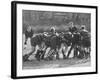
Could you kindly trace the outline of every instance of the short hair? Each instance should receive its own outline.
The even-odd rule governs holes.
[[[85,29],[85,25],[83,25],[82,24],[81,29]]]
[[[55,28],[53,27],[52,26],[50,30],[52,31],[55,31]]]

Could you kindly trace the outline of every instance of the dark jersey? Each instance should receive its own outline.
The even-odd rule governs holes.
[[[73,41],[72,39],[73,44],[79,44],[80,39],[81,41],[81,37],[80,33],[74,33],[73,36]]]
[[[73,33],[77,31],[77,29],[74,25],[74,27],[70,28],[69,29],[70,32]]]
[[[83,30],[83,31],[80,32],[81,36],[81,44],[85,47],[90,47],[91,43],[91,36],[88,31]]]
[[[81,37],[88,38],[89,36],[89,32],[84,30],[83,30],[80,32],[81,36]]]
[[[26,30],[25,33],[26,38],[30,37],[30,39],[33,35],[33,30],[30,31],[30,32]]]
[[[49,35],[51,36],[55,36],[57,34],[55,33],[50,32]]]

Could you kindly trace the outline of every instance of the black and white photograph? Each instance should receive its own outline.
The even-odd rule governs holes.
[[[78,6],[68,5],[64,6],[59,4],[49,4],[35,3],[31,3],[30,1],[30,4],[26,3],[22,3],[18,2],[16,5],[16,12],[15,10],[16,18],[15,22],[16,24],[16,40],[17,38],[16,44],[16,48],[17,50],[15,58],[16,58],[16,76],[20,77],[35,76],[57,75],[64,74],[69,74],[74,75],[72,74],[92,73],[96,73],[97,68],[96,66],[97,64],[96,59],[97,55],[96,46],[96,26],[96,7],[94,6]]]
[[[22,37],[23,43],[23,69],[35,69],[48,68],[52,68],[69,67],[80,67],[91,66],[91,26],[91,14],[87,13],[83,13],[65,12],[59,12],[43,11],[25,10],[24,9],[22,13],[23,19],[23,39]]]

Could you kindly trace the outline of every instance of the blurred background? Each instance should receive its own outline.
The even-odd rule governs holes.
[[[55,30],[59,32],[67,30],[70,26],[70,24],[68,23],[72,22],[78,27],[82,26],[80,25],[85,25],[87,30],[90,32],[91,28],[90,30],[91,26],[90,28],[91,24],[91,14],[87,13],[80,13],[64,12],[57,12],[47,11],[43,11],[27,10],[23,10],[22,15],[23,13],[22,21],[23,19],[23,33],[24,33],[26,29],[29,25],[33,27],[32,28],[35,33],[42,32],[46,31],[47,32],[51,29],[49,28],[53,26],[57,29]]]

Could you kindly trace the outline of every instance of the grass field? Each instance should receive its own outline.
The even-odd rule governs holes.
[[[82,60],[76,59],[70,59],[62,60],[64,59],[58,60],[47,61],[41,60],[43,61],[38,61],[34,60],[25,62],[23,64],[23,69],[35,69],[48,68],[55,68],[68,67],[81,67],[90,66],[91,65],[90,61],[90,57],[89,59],[80,59]]]

